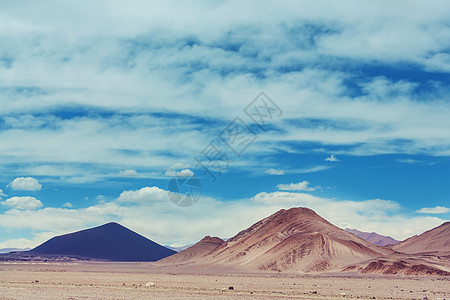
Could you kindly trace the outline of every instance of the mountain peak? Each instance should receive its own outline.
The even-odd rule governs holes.
[[[218,237],[212,237],[208,235],[209,236],[205,236],[202,240],[201,239],[199,243],[216,243],[220,244],[225,243],[223,240]]]
[[[31,254],[72,256],[115,261],[154,261],[176,253],[176,252],[160,245],[129,229],[115,222],[111,222],[100,226],[79,231],[54,237],[46,242],[29,251]]]
[[[102,225],[95,227],[89,229],[93,229],[108,228],[111,229],[124,229],[129,230],[128,228],[116,222],[109,222]]]
[[[311,220],[318,221],[318,220],[329,223],[326,220],[321,217],[314,211],[308,208],[302,207],[295,207],[285,210],[283,209],[278,211],[267,218],[273,221],[274,220],[282,220],[286,222],[289,221],[301,220],[306,221],[313,221]]]
[[[378,250],[385,251],[333,225],[318,215],[311,209],[300,207],[286,210],[282,209],[252,225],[225,242],[218,238],[206,237],[193,246],[161,261],[160,263],[190,266],[194,264],[207,265],[225,265],[243,267],[248,270],[287,271],[299,271],[312,272],[335,269],[343,266],[347,263],[357,262],[379,256]]]
[[[124,227],[124,226],[116,222],[110,222],[106,223],[100,226],[117,226]]]
[[[278,215],[281,216],[294,216],[303,215],[314,216],[318,216],[316,212],[311,209],[304,207],[292,207],[294,208],[286,209],[282,209],[278,211],[274,214],[272,216]]]

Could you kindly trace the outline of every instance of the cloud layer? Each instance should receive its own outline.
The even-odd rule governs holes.
[[[298,183],[285,184],[281,184],[277,185],[277,187],[279,190],[286,191],[307,191],[311,192],[321,188],[322,187],[310,187],[309,184],[311,184],[307,181],[303,181]]]
[[[101,201],[89,207],[76,209],[66,204],[61,208],[51,207],[43,207],[40,201],[31,197],[17,197],[6,200],[3,204],[14,207],[0,215],[0,227],[13,230],[31,230],[34,234],[33,239],[22,239],[18,245],[16,239],[0,242],[0,247],[33,247],[55,234],[60,234],[102,224],[114,220],[162,244],[180,243],[185,244],[196,242],[206,235],[216,235],[223,238],[230,237],[259,220],[283,208],[304,206],[314,210],[323,217],[342,228],[357,228],[364,231],[372,231],[402,239],[425,231],[441,224],[444,220],[436,217],[422,216],[409,217],[402,212],[403,208],[394,201],[378,199],[362,201],[340,200],[326,198],[300,192],[260,192],[247,201],[220,201],[212,198],[204,197],[192,207],[182,208],[174,205],[168,198],[168,191],[154,186],[135,190],[123,191],[118,198],[112,201]]]
[[[426,208],[422,208],[416,212],[419,212],[417,213],[430,214],[443,214],[448,213],[450,212],[450,208],[445,207],[441,206],[437,206],[435,207]]]
[[[240,158],[231,157],[230,173],[283,178],[300,174],[314,175],[334,171],[350,157],[380,156],[387,154],[418,155],[446,160],[450,155],[450,94],[448,74],[450,70],[450,5],[445,1],[378,1],[370,4],[358,1],[237,1],[153,2],[138,0],[126,2],[114,1],[45,1],[2,1],[0,5],[0,160],[2,188],[14,178],[7,191],[11,198],[3,201],[0,226],[6,230],[33,230],[33,240],[17,239],[1,243],[17,247],[34,244],[53,235],[115,220],[160,242],[192,243],[209,233],[227,237],[278,209],[304,205],[314,209],[337,225],[388,234],[400,239],[437,225],[444,220],[435,216],[404,214],[398,202],[386,200],[348,200],[314,196],[308,193],[318,188],[293,178],[278,187],[284,191],[256,191],[251,199],[223,201],[206,196],[191,208],[175,208],[167,198],[167,192],[151,183],[137,184],[137,180],[160,180],[172,176],[202,174],[193,159],[236,117],[242,118],[258,137]],[[69,199],[52,199],[56,207],[44,206],[36,197],[22,197],[23,191],[44,193],[41,183],[82,187],[92,183],[109,187],[122,180],[130,183],[121,194],[98,197],[96,204],[76,203]],[[260,129],[243,110],[262,90],[284,111],[281,118],[268,120],[266,128]],[[294,155],[320,155],[320,161],[294,165]],[[449,209],[442,206],[418,209],[417,213],[437,214]],[[420,161],[407,157],[400,162],[409,166],[420,165]],[[306,178],[323,186],[327,183]],[[0,189],[0,197],[7,197]]]
[[[174,3],[156,4],[138,0],[126,5],[118,1],[100,1],[86,10],[83,2],[55,3],[51,1],[24,1],[19,5],[8,2],[0,4],[0,35],[4,42],[0,47],[1,120],[0,125],[0,150],[4,157],[0,162],[5,168],[16,163],[22,172],[35,176],[51,176],[72,182],[93,182],[116,176],[131,175],[122,171],[132,169],[144,176],[157,176],[175,161],[189,162],[230,121],[241,114],[243,109],[263,89],[284,112],[282,119],[272,122],[273,130],[262,135],[247,152],[256,158],[263,154],[276,153],[281,149],[298,152],[305,142],[319,144],[312,151],[341,154],[364,155],[395,153],[450,155],[448,79],[445,74],[450,68],[448,12],[450,7],[439,0],[425,5],[421,1],[377,2],[369,6],[353,1],[320,1],[316,3],[290,1],[254,3],[201,1],[188,4]],[[86,174],[83,166],[87,164],[96,165]],[[267,163],[265,169],[277,169]],[[102,15],[102,22],[93,17]]]

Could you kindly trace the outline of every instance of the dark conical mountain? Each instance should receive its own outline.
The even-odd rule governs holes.
[[[97,259],[101,259],[113,261],[155,261],[166,257],[176,253],[175,251],[164,247],[125,227],[117,223],[112,222],[96,227],[72,233],[54,237],[44,243],[29,251],[30,254],[49,255],[57,255],[76,256]]]

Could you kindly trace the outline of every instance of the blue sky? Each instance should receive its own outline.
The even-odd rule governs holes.
[[[283,1],[279,2],[201,1],[166,1],[162,3],[106,1],[40,1],[0,2],[0,167],[0,247],[32,247],[54,235],[116,221],[160,243],[178,245],[195,242],[206,235],[230,236],[279,209],[300,206],[310,207],[338,226],[378,232],[402,239],[434,227],[450,219],[450,93],[450,24],[448,20],[450,5],[444,1],[405,1],[372,3],[359,1]],[[185,208],[174,205],[168,198],[168,183],[175,174],[194,174],[202,183],[202,196],[195,205]],[[214,182],[194,160],[213,141],[222,146],[229,160]],[[237,117],[246,124],[256,139],[237,156],[219,139]],[[262,91],[278,106],[262,128],[244,110]]]

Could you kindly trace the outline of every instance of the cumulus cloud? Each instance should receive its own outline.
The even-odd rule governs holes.
[[[272,175],[284,175],[285,173],[285,171],[284,170],[276,169],[271,169],[273,168],[265,170],[265,173]]]
[[[33,197],[25,196],[27,197],[13,197],[1,202],[2,204],[3,205],[18,209],[23,209],[27,210],[31,209],[36,209],[42,207],[43,205],[41,201]]]
[[[66,208],[72,208],[73,206],[73,204],[69,202],[65,202],[62,206]]]
[[[445,207],[441,206],[435,206],[437,207],[426,208],[422,208],[416,211],[417,213],[428,214],[444,214],[450,212],[450,208]]]
[[[15,190],[30,191],[36,191],[41,190],[42,186],[38,181],[37,179],[30,177],[19,177],[15,179],[8,185],[13,189]]]
[[[120,171],[118,174],[119,177],[134,177],[138,175],[138,172],[136,170],[132,169],[125,169],[127,170]]]
[[[182,170],[176,174],[176,176],[187,177],[193,176],[194,174],[191,170],[187,169],[183,169],[185,170]]]
[[[314,191],[321,188],[320,186],[314,187],[310,187],[309,184],[311,184],[307,181],[303,181],[298,183],[282,184],[278,184],[277,187],[279,190],[288,191]]]
[[[150,204],[156,202],[160,202],[169,201],[168,192],[164,190],[154,186],[152,187],[145,187],[139,190],[131,190],[125,191],[121,193],[118,199],[119,202],[129,202],[145,204]]]
[[[2,189],[0,189],[0,198],[3,197],[7,197],[6,193],[5,195]]]
[[[178,171],[174,169],[168,169],[165,173],[164,175],[174,177],[172,176],[189,177],[194,175],[194,173],[189,169],[185,169]]]
[[[337,159],[337,157],[333,154],[332,153],[329,157],[325,158],[325,161],[334,162],[340,161]]]

